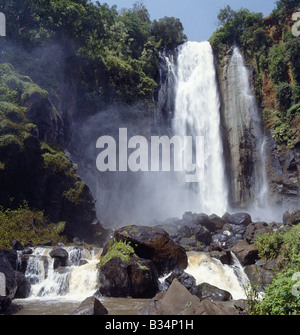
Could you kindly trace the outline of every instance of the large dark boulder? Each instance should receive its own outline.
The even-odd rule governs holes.
[[[227,291],[220,289],[219,288],[214,286],[207,283],[203,283],[199,285],[195,287],[194,287],[191,293],[197,296],[200,300],[219,301],[228,301],[232,300],[232,295]]]
[[[283,216],[283,224],[286,225],[291,226],[296,225],[300,223],[300,212],[299,208],[298,210],[294,209],[296,210],[290,210],[285,212]]]
[[[72,314],[73,315],[104,315],[108,314],[108,311],[98,299],[94,297],[89,297],[85,299],[80,305]]]
[[[185,287],[190,291],[196,286],[196,279],[191,275],[187,273],[180,269],[177,269],[171,273],[165,280],[165,288],[167,289],[172,283],[175,278]]]
[[[209,230],[205,227],[201,225],[199,225],[193,229],[196,240],[205,245],[209,245],[210,244],[212,240],[212,236]]]
[[[167,232],[162,229],[156,227],[138,226],[130,226],[119,229],[115,232],[114,236],[117,241],[125,241],[130,243],[138,257],[150,260],[153,262],[157,269],[159,276],[162,276],[169,273],[177,268],[186,269],[188,264],[188,260],[186,252],[184,248],[174,242],[170,237]]]
[[[202,301],[196,296],[192,294],[175,278],[172,284],[166,293],[160,293],[157,295],[139,311],[139,315],[239,315],[238,310],[234,306],[234,304],[230,304],[227,302],[215,302],[207,300]]]
[[[267,223],[262,222],[258,222],[256,223],[250,223],[247,227],[244,237],[246,241],[250,244],[253,244],[257,237],[268,233],[273,233],[273,229],[270,227],[269,227]]]
[[[159,289],[159,284],[157,270],[150,260],[141,259],[133,257],[127,262],[123,262],[120,258],[116,257],[111,259],[100,268],[99,275],[99,294],[109,297],[122,297],[145,298],[153,298]]]
[[[248,244],[246,241],[240,241],[236,244],[235,244],[231,250],[236,256],[240,262],[242,266],[245,266],[253,264],[258,260],[258,248],[253,245]]]
[[[54,269],[58,268],[59,267],[63,267],[67,265],[67,262],[69,255],[67,251],[65,249],[57,247],[58,248],[54,248],[50,253],[50,255],[53,259],[54,257]]]
[[[5,312],[9,307],[13,299],[14,299],[17,288],[17,282],[15,277],[15,273],[10,263],[1,249],[0,252],[0,285],[1,289],[0,296],[0,314]],[[3,296],[3,294],[5,290],[5,294]]]
[[[224,214],[223,219],[224,220],[228,223],[236,225],[249,225],[252,221],[250,214],[241,212],[241,213],[230,214],[228,213]]]
[[[27,279],[23,273],[16,271],[15,272],[15,276],[17,283],[17,290],[15,294],[15,299],[21,299],[29,297],[31,292],[31,285],[29,279]]]

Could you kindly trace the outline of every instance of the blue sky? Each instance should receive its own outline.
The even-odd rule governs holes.
[[[276,6],[276,0],[195,0],[145,0],[143,1],[149,12],[152,20],[161,18],[165,16],[175,17],[180,19],[185,29],[185,33],[190,41],[203,41],[209,39],[213,33],[217,28],[217,17],[219,10],[229,5],[235,10],[242,8],[246,8],[254,12],[262,12],[264,16],[268,16]],[[124,8],[131,8],[133,3],[137,0],[105,0],[100,2],[101,4],[106,2],[110,6],[117,5],[118,9]]]

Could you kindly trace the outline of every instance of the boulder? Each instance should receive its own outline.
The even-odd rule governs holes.
[[[242,266],[250,265],[255,263],[255,262],[258,258],[258,248],[253,245],[248,244],[246,241],[240,241],[235,245],[233,246],[231,250],[236,256],[240,262]]]
[[[108,314],[108,311],[98,299],[94,297],[89,297],[85,299],[80,305],[72,314],[73,315],[104,315]]]
[[[31,285],[29,279],[27,279],[23,273],[16,271],[15,272],[15,276],[17,284],[17,290],[15,294],[15,299],[21,299],[26,298],[30,296],[31,289]]]
[[[231,214],[227,213],[222,217],[226,222],[231,224],[238,225],[249,225],[252,221],[250,214],[241,212],[239,213]]]
[[[215,232],[217,230],[217,226],[214,220],[210,220],[209,216],[205,214],[202,213],[202,214],[197,215],[196,220],[196,224],[204,227],[210,231],[211,232]]]
[[[195,287],[194,287],[191,293],[197,296],[200,300],[219,301],[228,301],[232,300],[232,295],[227,291],[218,288],[214,286],[207,283],[203,283],[199,285]]]
[[[231,256],[230,252],[222,250],[221,251],[215,250],[213,250],[209,252],[210,257],[217,259],[223,264],[227,264],[228,265],[230,264],[232,260],[232,256]]]
[[[9,307],[11,303],[14,298],[17,288],[17,282],[16,280],[14,271],[10,263],[1,249],[0,252],[0,283],[1,291],[0,302],[0,314],[5,312]],[[4,296],[1,294],[5,293],[5,295]]]
[[[274,230],[270,227],[269,227],[267,223],[261,222],[257,222],[259,223],[250,223],[247,227],[244,237],[246,241],[250,244],[253,244],[257,237],[267,233],[272,233],[273,231]]]
[[[266,286],[270,284],[271,284],[275,274],[274,272],[267,270],[255,264],[253,264],[245,267],[244,271],[247,276],[252,284],[258,292],[263,292]]]
[[[177,269],[171,273],[171,275],[166,278],[165,281],[167,288],[170,286],[175,278],[185,287],[190,291],[196,286],[196,280],[192,275],[188,274],[182,270],[181,269]]]
[[[153,298],[159,289],[159,284],[157,270],[151,261],[132,257],[129,262],[123,262],[119,257],[114,257],[101,267],[99,273],[99,294],[109,297],[123,297],[144,298]]]
[[[67,265],[67,261],[69,256],[67,251],[65,249],[57,247],[58,248],[54,248],[50,253],[51,258],[54,258],[54,269],[58,268],[59,267],[63,267]]]
[[[283,224],[285,225],[292,226],[296,225],[300,223],[300,210],[294,209],[296,210],[290,210],[285,212],[283,216]]]
[[[0,252],[1,253],[4,255],[11,265],[13,269],[13,270],[17,270],[18,260],[18,255],[16,250],[12,249],[1,249]]]
[[[158,274],[160,276],[167,274],[177,268],[186,269],[188,264],[188,260],[186,252],[184,248],[174,242],[170,237],[167,232],[162,229],[156,227],[138,226],[130,226],[119,229],[115,232],[114,236],[117,241],[125,241],[130,243],[138,257],[145,259],[151,260],[157,268]]]
[[[223,227],[225,223],[224,219],[214,214],[213,214],[209,216],[209,220],[214,223],[217,230],[221,230]]]
[[[210,231],[205,227],[201,225],[199,225],[193,229],[195,236],[196,240],[203,244],[208,245],[210,244],[212,240],[212,236]]]
[[[175,278],[171,285],[166,293],[160,293],[156,296],[145,306],[139,311],[139,315],[238,315],[239,313],[233,305],[227,305],[223,302],[214,302],[206,300],[202,301],[196,296],[192,294]]]

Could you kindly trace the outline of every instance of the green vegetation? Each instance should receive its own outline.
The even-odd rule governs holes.
[[[117,7],[86,0],[12,0],[0,5],[0,11],[5,12],[7,20],[7,38],[9,42],[4,47],[0,58],[14,64],[22,72],[31,74],[31,78],[52,95],[56,95],[64,81],[64,73],[66,69],[76,74],[78,87],[86,103],[98,110],[106,104],[121,100],[130,104],[138,100],[151,100],[153,92],[157,85],[158,74],[158,61],[159,51],[168,48],[175,48],[186,40],[180,19],[166,17],[162,19],[151,21],[148,11],[141,1],[136,2],[131,9],[123,9],[117,12]],[[12,48],[11,41],[15,44]],[[33,60],[31,54],[35,55]]]
[[[296,226],[291,228],[285,232],[281,232],[279,231],[272,234],[266,234],[258,237],[255,243],[258,248],[260,257],[265,260],[277,259],[280,266],[280,270],[275,276],[271,284],[266,287],[265,295],[262,301],[260,301],[255,293],[255,288],[252,288],[252,292],[249,296],[251,297],[249,303],[249,314],[256,315],[299,315],[300,311],[300,297],[298,294],[294,294],[294,290],[298,287],[299,278],[295,275],[300,273],[300,223]]]
[[[99,263],[98,264],[98,268],[99,268],[103,266],[110,260],[115,257],[120,258],[122,262],[129,262],[132,257],[137,258],[137,256],[135,253],[134,249],[130,244],[126,242],[118,241],[114,240],[112,244],[110,246],[106,254],[102,257],[101,258]],[[141,263],[139,267],[142,267]]]
[[[293,148],[295,143],[295,139],[299,137],[300,131],[297,127],[292,127],[295,117],[299,114],[300,92],[300,63],[299,59],[300,49],[300,40],[292,35],[290,28],[289,19],[299,6],[299,0],[280,0],[269,18],[263,19],[262,13],[255,13],[243,8],[237,11],[232,10],[229,5],[221,10],[218,17],[220,27],[213,35],[210,41],[215,52],[221,61],[225,55],[226,51],[233,45],[239,46],[247,60],[255,69],[255,79],[254,86],[257,99],[265,111],[266,121],[279,149],[281,144],[287,144],[289,148]],[[276,97],[275,106],[271,108],[265,105],[266,97],[270,92],[264,92],[263,85],[268,85],[272,87],[273,92]]]
[[[0,65],[0,149],[11,143],[14,143],[23,148],[25,140],[31,136],[30,132],[35,128],[35,125],[29,123],[26,117],[26,109],[23,105],[23,100],[27,97],[37,92],[44,92],[36,85],[31,82],[29,78],[17,74],[13,66],[5,63]]]
[[[56,242],[61,241],[65,242],[66,240],[62,234],[66,225],[63,221],[56,224],[49,223],[43,212],[30,209],[28,205],[25,203],[16,210],[0,208],[0,248],[11,248],[11,241],[16,240],[24,245],[30,242],[35,246],[38,244],[44,243],[49,241]]]

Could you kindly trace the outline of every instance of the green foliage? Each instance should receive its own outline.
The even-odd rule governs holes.
[[[276,258],[281,260],[281,269],[274,278],[271,284],[267,286],[264,297],[262,301],[259,300],[257,295],[252,293],[255,292],[255,287],[250,295],[249,293],[249,314],[264,315],[299,315],[300,311],[300,297],[292,293],[296,283],[296,280],[294,275],[300,272],[300,256],[299,252],[300,248],[300,223],[296,226],[291,228],[285,232],[276,232],[273,234],[262,235],[256,239],[255,243],[258,248],[260,257],[267,260]]]
[[[187,38],[183,31],[184,29],[182,24],[179,19],[172,17],[165,17],[158,20],[154,20],[152,24],[152,34],[155,38],[156,42],[160,44],[161,48],[170,48],[172,49],[185,42]]]
[[[285,20],[289,10],[295,8],[299,8],[300,4],[299,5],[299,0],[280,0],[276,2],[277,6],[273,11],[271,15],[274,19],[280,22],[282,22]]]
[[[50,240],[54,242],[63,241],[65,242],[65,238],[61,234],[64,232],[65,222],[60,222],[56,224],[49,223],[42,211],[31,210],[28,205],[25,203],[16,210],[8,209],[4,209],[0,207],[0,248],[11,248],[11,242],[16,239],[24,245],[30,241],[34,246],[36,245]]]
[[[213,35],[210,40],[210,42],[215,52],[224,56],[222,44],[230,46],[235,44],[241,47],[250,55],[252,55],[256,52],[263,46],[269,43],[268,38],[262,26],[262,21],[263,17],[262,13],[255,13],[243,8],[235,12],[230,6],[227,6],[219,11],[218,17],[219,25],[221,26]]]
[[[43,167],[47,170],[51,172],[53,174],[60,176],[68,177],[75,180],[77,179],[76,170],[77,167],[68,159],[64,153],[60,151],[56,151],[52,149],[49,152],[45,147],[45,143],[44,145],[44,149],[42,154],[43,160]],[[73,194],[71,190],[70,192],[69,195]],[[76,188],[78,192],[78,185]]]
[[[76,206],[82,204],[82,196],[85,185],[85,183],[78,181],[76,181],[73,187],[71,187],[67,192],[66,190],[63,194],[66,199],[70,202]]]
[[[136,258],[137,257],[135,253],[134,249],[130,244],[126,242],[118,241],[114,240],[112,244],[111,244],[107,253],[102,257],[101,258],[99,263],[98,264],[98,268],[102,267],[103,266],[110,260],[115,257],[120,258],[122,262],[129,262],[132,257]]]
[[[278,85],[279,83],[283,82],[287,82],[289,78],[288,75],[288,61],[286,55],[285,43],[281,43],[278,45],[273,47],[270,52],[269,61],[270,76],[274,84]]]
[[[263,259],[274,259],[279,257],[280,250],[284,242],[284,234],[281,232],[276,232],[272,234],[265,234],[260,236],[256,239],[255,244],[259,251],[259,257]]]
[[[64,73],[68,70],[76,74],[78,89],[85,100],[83,104],[89,103],[89,108],[97,111],[108,103],[113,103],[121,100],[130,104],[140,99],[151,101],[154,89],[157,87],[159,51],[166,47],[173,48],[186,41],[181,22],[174,18],[166,18],[152,22],[148,11],[141,1],[136,2],[131,9],[123,9],[118,13],[116,6],[110,7],[97,1],[93,3],[88,0],[24,0],[26,1],[14,0],[0,5],[0,10],[6,13],[8,25],[7,43],[0,57],[5,60],[11,62],[25,73],[30,73],[33,80],[41,87],[57,98],[57,93],[65,82]]]

